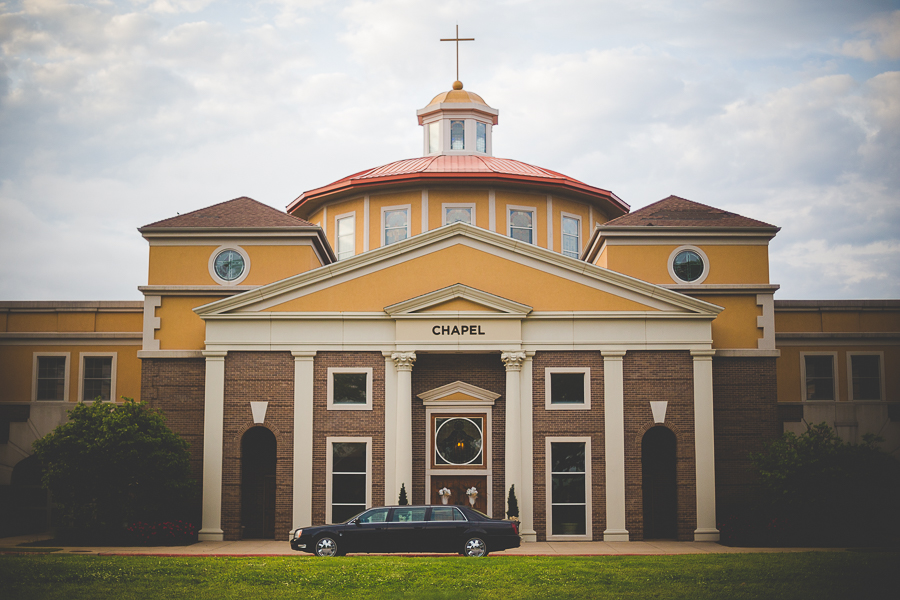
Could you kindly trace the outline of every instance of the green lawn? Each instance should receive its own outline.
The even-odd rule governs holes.
[[[303,555],[284,557],[113,557],[48,554],[0,555],[0,594],[4,599],[116,599],[199,599],[350,598],[504,599],[683,598],[723,598],[860,599],[897,598],[896,577],[900,554],[887,552],[817,552],[813,553],[595,557],[490,557],[485,559],[388,557],[351,557],[323,559]]]

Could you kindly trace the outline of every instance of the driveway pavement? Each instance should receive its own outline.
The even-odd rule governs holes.
[[[672,555],[687,554],[733,553],[776,553],[833,550],[844,549],[800,548],[736,548],[710,542],[643,541],[639,542],[543,542],[523,543],[521,547],[491,554],[497,556],[531,555],[538,556]],[[126,547],[100,547],[78,546],[64,547],[57,553],[65,554],[183,556],[271,556],[284,555],[305,556],[309,555],[292,551],[287,541],[264,540],[243,540],[218,542],[205,541],[186,546]],[[29,543],[29,548],[37,547],[33,542],[47,540],[49,536],[45,534],[4,538],[0,538],[0,553],[15,552],[20,543]]]

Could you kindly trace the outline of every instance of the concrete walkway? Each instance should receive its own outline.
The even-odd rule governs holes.
[[[741,548],[729,547],[713,542],[646,541],[642,542],[545,542],[523,543],[521,547],[491,554],[497,556],[512,556],[519,555],[542,556],[678,555],[685,554],[736,553],[774,553],[839,550],[844,548]],[[261,540],[215,542],[205,541],[186,546],[126,547],[64,547],[56,554],[130,555],[168,556],[275,556],[279,555],[312,556],[308,554],[292,551],[287,541]],[[47,534],[0,538],[0,553],[16,552],[19,544],[50,539]],[[31,545],[25,548],[38,548]]]

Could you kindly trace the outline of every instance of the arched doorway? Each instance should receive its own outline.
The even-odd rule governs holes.
[[[48,491],[41,486],[42,468],[38,458],[32,455],[17,463],[13,469],[9,486],[4,486],[0,493],[5,498],[0,498],[0,504],[4,505],[3,525],[0,529],[0,534],[4,536],[43,532],[50,529],[50,505]]]
[[[254,538],[275,539],[276,455],[277,446],[274,434],[265,427],[253,427],[244,434],[241,445],[241,505],[242,509],[241,520],[244,538]]]
[[[677,535],[677,497],[676,474],[676,438],[673,432],[667,428],[658,426],[647,431],[642,440],[643,527],[644,539],[674,539]]]

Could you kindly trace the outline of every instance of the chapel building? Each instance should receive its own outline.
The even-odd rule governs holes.
[[[493,156],[492,143],[500,112],[457,82],[415,113],[422,128],[422,156],[372,168],[303,193],[282,212],[244,197],[140,227],[151,251],[143,302],[1,302],[0,321],[0,484],[6,484],[4,517],[24,511],[46,520],[46,506],[21,500],[35,477],[29,444],[63,421],[72,402],[133,396],[165,411],[169,425],[190,443],[192,467],[202,486],[200,539],[284,538],[292,527],[344,520],[370,506],[397,504],[402,487],[413,504],[440,503],[443,489],[452,504],[467,503],[495,518],[505,518],[510,487],[515,486],[524,540],[718,540],[717,524],[753,493],[749,454],[787,430],[800,431],[804,422],[827,421],[851,442],[874,430],[894,449],[900,441],[898,390],[900,355],[900,301],[775,301],[767,246],[779,230],[776,226],[674,196],[633,212],[616,194],[544,168]]]

